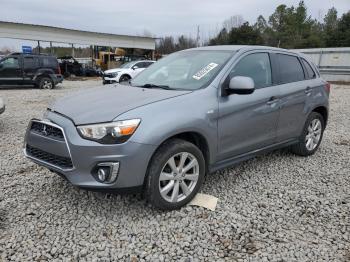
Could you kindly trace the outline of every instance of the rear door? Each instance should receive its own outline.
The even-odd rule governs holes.
[[[232,69],[228,78],[236,76],[244,76],[251,77],[254,81],[256,90],[251,94],[245,95],[234,94],[227,96],[219,97],[219,113],[218,128],[219,150],[219,161],[256,150],[270,145],[274,143],[276,139],[276,132],[279,110],[278,106],[279,92],[279,87],[274,85],[273,75],[269,52],[254,52],[243,56]]]
[[[23,65],[24,79],[24,83],[27,84],[31,84],[36,72],[40,66],[39,62],[39,58],[37,56],[33,56],[29,55],[23,57]]]
[[[278,81],[280,89],[280,113],[277,131],[277,141],[280,142],[286,141],[290,139],[298,137],[304,125],[306,117],[305,112],[307,98],[310,94],[312,88],[308,84],[305,80],[305,75],[300,58],[296,55],[284,53],[276,53],[273,57],[278,65]]]
[[[7,57],[1,60],[0,63],[0,84],[9,85],[21,84],[23,79],[22,66],[21,67],[22,61],[20,56],[13,56],[11,57]]]

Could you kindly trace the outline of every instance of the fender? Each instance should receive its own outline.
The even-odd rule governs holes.
[[[51,69],[38,69],[33,78],[33,81],[35,81],[42,76],[50,77],[53,81],[54,80],[52,76],[53,75],[56,73]]]

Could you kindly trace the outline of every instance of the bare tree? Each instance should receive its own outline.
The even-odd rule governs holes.
[[[237,28],[243,25],[244,21],[245,22],[242,15],[234,15],[227,19],[223,22],[223,26],[226,30],[228,32],[233,28]]]

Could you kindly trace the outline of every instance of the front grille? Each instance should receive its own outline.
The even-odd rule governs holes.
[[[111,73],[107,73],[103,75],[105,77],[112,78],[116,77],[116,75]]]
[[[60,140],[64,140],[64,136],[62,130],[56,127],[40,122],[32,122],[31,129],[30,129],[31,131],[41,135],[56,139]]]
[[[26,145],[26,151],[28,155],[37,159],[58,167],[64,169],[69,169],[73,168],[73,165],[71,159],[66,157],[59,156],[49,153],[37,148],[33,147],[29,145]]]

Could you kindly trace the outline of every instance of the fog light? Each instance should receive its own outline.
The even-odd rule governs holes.
[[[101,182],[105,182],[107,178],[108,174],[105,169],[106,168],[99,168],[98,171],[98,178]]]
[[[99,182],[106,183],[114,183],[116,180],[118,176],[119,170],[119,162],[106,162],[102,163],[99,163],[97,166],[97,177],[99,181]]]

